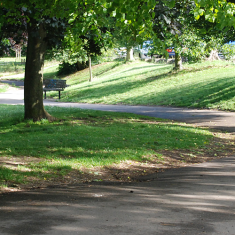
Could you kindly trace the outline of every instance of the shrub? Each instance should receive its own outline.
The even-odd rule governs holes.
[[[221,52],[224,56],[226,60],[230,60],[234,58],[235,54],[235,46],[230,44],[224,44],[221,49]]]

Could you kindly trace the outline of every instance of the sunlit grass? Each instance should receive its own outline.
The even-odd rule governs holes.
[[[105,64],[107,69],[97,74],[95,70],[105,65],[100,65],[94,69],[95,78],[92,82],[88,82],[89,71],[85,70],[65,78],[70,86],[63,91],[62,101],[71,102],[96,103],[113,104],[146,105],[156,105],[198,108],[213,108],[225,110],[235,110],[235,79],[234,75],[235,67],[231,62],[222,61],[212,62],[207,62],[192,64],[184,64],[185,70],[178,72],[172,71],[173,66],[168,64],[161,64],[142,62],[138,61],[133,63],[123,64],[118,64],[118,66],[113,66],[114,62]],[[58,96],[56,92],[51,92],[51,96]]]
[[[25,63],[20,62],[26,60],[26,57],[21,57],[21,59],[17,59],[13,57],[3,57],[5,58],[0,58],[0,77],[4,76],[8,76],[18,74],[24,73],[25,67]],[[45,70],[44,72],[46,77],[53,78],[55,77],[58,69],[58,63],[60,63],[56,61],[46,60],[45,63]],[[18,78],[14,77],[14,79],[22,80],[23,78],[24,77],[20,77]],[[46,68],[48,67],[50,67],[51,68]]]
[[[9,87],[8,85],[0,85],[0,93],[5,92],[6,92]]]
[[[203,148],[209,142],[212,135],[209,131],[184,125],[177,124],[160,120],[155,118],[149,118],[132,114],[104,112],[99,111],[83,110],[69,108],[48,107],[50,113],[58,118],[58,121],[50,123],[46,120],[39,122],[23,121],[23,107],[19,106],[8,106],[0,105],[0,156],[7,158],[32,158],[32,160],[25,165],[20,164],[14,168],[7,166],[2,166],[0,170],[0,183],[5,184],[8,182],[26,182],[28,177],[33,177],[40,179],[54,177],[60,177],[73,170],[80,172],[85,168],[89,168],[99,166],[107,166],[126,160],[143,161],[151,156],[158,157],[162,156],[157,152],[161,150],[182,149],[192,149]],[[4,114],[8,112],[8,116]]]
[[[30,179],[50,179],[56,177],[63,177],[72,171],[81,172],[87,168],[109,166],[113,164],[131,160],[141,162],[151,158],[161,158],[160,152],[164,150],[202,149],[209,143],[212,136],[211,131],[147,117],[130,114],[82,110],[69,108],[47,107],[49,113],[58,118],[57,122],[49,123],[46,119],[39,122],[24,121],[24,106],[14,106],[0,105],[0,157],[10,159],[31,159],[24,164],[15,162],[14,166],[5,164],[0,166],[0,185],[5,186],[16,183],[26,182]],[[203,108],[217,108],[231,110],[235,110],[234,103],[234,65],[224,62],[197,64],[186,64],[184,71],[172,72],[172,65],[137,62],[127,64],[120,62],[111,62],[93,67],[94,82],[88,82],[89,74],[88,69],[79,72],[64,78],[70,86],[66,88],[62,95],[62,101],[114,104],[128,104],[180,106]],[[44,72],[45,78],[53,78],[56,70],[52,67]],[[59,94],[51,92],[52,97]]]

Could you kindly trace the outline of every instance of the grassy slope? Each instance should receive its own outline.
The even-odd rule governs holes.
[[[214,108],[224,110],[235,110],[235,88],[235,80],[234,75],[235,69],[234,65],[228,62],[206,62],[199,64],[185,65],[185,70],[180,72],[172,72],[172,65],[157,64],[144,62],[137,62],[126,64],[117,65],[114,62],[93,68],[95,76],[94,81],[90,83],[88,81],[88,70],[84,70],[66,78],[67,82],[71,86],[64,91],[62,95],[62,101],[113,104],[124,104],[137,105],[135,104],[151,105],[177,106],[203,108]],[[52,93],[52,96],[56,96],[58,93]]]
[[[0,77],[7,76],[24,73],[25,65],[20,63],[22,61],[19,59],[15,60],[17,59],[11,57],[8,57],[4,58],[0,58]],[[53,78],[55,75],[58,68],[58,62],[56,61],[45,61],[45,68],[52,66],[56,66],[45,70],[45,77]],[[24,76],[17,78],[13,78],[16,79],[22,80]],[[22,59],[26,60],[26,57],[22,57]],[[15,64],[16,61],[16,66]]]

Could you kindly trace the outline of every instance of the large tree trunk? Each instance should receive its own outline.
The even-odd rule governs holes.
[[[174,70],[182,70],[183,68],[182,63],[182,59],[180,54],[176,52],[175,53],[175,65]]]
[[[220,60],[218,53],[218,51],[216,50],[212,50],[210,53],[210,55],[207,60],[212,61],[216,60]]]
[[[126,61],[134,61],[135,60],[134,57],[133,52],[133,48],[131,48],[127,47],[127,50]]]
[[[46,49],[46,41],[45,43],[46,31],[41,23],[37,29],[36,22],[34,25],[33,23],[30,25],[28,25],[28,41],[26,63],[25,70],[24,93],[25,115],[25,119],[32,119],[36,121],[47,118],[47,119],[51,120],[54,118],[48,114],[45,110],[43,104],[43,74],[44,60],[44,56]]]

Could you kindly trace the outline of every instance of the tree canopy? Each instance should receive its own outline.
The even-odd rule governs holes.
[[[97,28],[104,26],[106,22],[104,14],[110,15],[115,17],[117,24],[121,25],[127,21],[135,27],[141,25],[146,27],[149,22],[149,14],[155,3],[155,0],[98,0],[83,0],[85,1],[73,0],[56,1],[50,0],[44,1],[30,0],[32,1],[24,0],[20,1],[16,0],[1,0],[0,4],[1,11],[6,11],[0,16],[1,32],[11,26],[18,26],[17,35],[21,35],[19,29],[23,26],[28,36],[28,43],[26,60],[25,73],[24,97],[25,107],[25,119],[39,120],[43,118],[53,119],[45,110],[43,104],[43,74],[44,58],[47,48],[60,43],[64,36],[64,30],[70,28],[69,32],[72,33],[71,37],[81,39],[89,35],[88,31],[93,32],[97,32]],[[92,41],[90,39],[90,43],[86,44],[87,50],[91,52],[90,45]],[[146,16],[145,25],[143,23]]]
[[[133,34],[137,36],[142,34],[154,36],[151,32],[153,28],[153,19],[156,15],[155,6],[162,2],[171,10],[176,7],[178,3],[190,4],[192,0],[183,0],[179,1],[171,0],[164,0],[160,1],[152,0],[67,0],[60,1],[50,0],[20,0],[0,0],[0,25],[1,31],[0,36],[3,37],[4,33],[14,33],[13,37],[21,37],[27,34],[28,43],[25,73],[25,95],[24,99],[25,105],[25,118],[29,119],[38,120],[44,118],[53,119],[45,110],[43,104],[43,69],[45,53],[47,49],[59,44],[63,41],[65,36],[75,44],[82,41],[85,49],[90,53],[94,44],[98,46],[96,51],[99,51],[99,44],[104,38],[105,30],[103,30],[109,23],[108,18],[111,17],[115,18],[115,27],[130,29]],[[218,0],[194,0],[195,4],[194,15],[195,19],[199,19],[203,16],[208,21],[219,24],[221,28],[235,27],[235,21],[234,17],[235,9],[234,1]],[[161,46],[162,40],[156,40]]]

